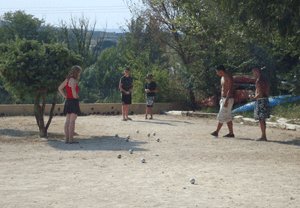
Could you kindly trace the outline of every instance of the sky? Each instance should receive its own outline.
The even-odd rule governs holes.
[[[90,23],[94,23],[96,19],[96,29],[102,30],[106,28],[107,29],[113,29],[117,31],[120,27],[124,28],[126,24],[126,20],[129,20],[132,16],[126,4],[126,0],[7,0],[5,1],[1,1],[0,15],[2,16],[5,13],[11,11],[24,10],[26,14],[30,14],[39,19],[44,19],[46,23],[56,26],[62,20],[69,23],[71,16],[77,18],[83,16],[90,19]]]

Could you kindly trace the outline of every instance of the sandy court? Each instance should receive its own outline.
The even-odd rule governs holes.
[[[115,207],[165,207],[169,208],[184,207],[279,207],[300,207],[300,132],[267,128],[268,142],[259,142],[253,141],[261,135],[259,126],[242,125],[238,123],[234,123],[235,138],[226,139],[220,136],[227,134],[227,125],[223,126],[218,139],[213,137],[209,134],[216,129],[217,121],[213,119],[197,118],[176,116],[155,115],[153,120],[145,120],[143,115],[134,115],[132,121],[122,122],[120,116],[90,116],[78,117],[76,125],[76,132],[81,134],[74,139],[80,144],[64,144],[63,129],[65,117],[54,117],[50,127],[48,139],[38,138],[38,128],[34,117],[0,117],[0,207]],[[190,184],[190,178],[195,178],[196,184]],[[129,142],[124,141],[127,135],[131,135]],[[128,153],[128,149],[133,149],[133,154]],[[118,154],[122,155],[121,159],[116,158]],[[143,157],[147,163],[140,162]],[[156,142],[156,138],[160,138],[160,142]],[[152,133],[149,138],[146,133]],[[116,133],[120,137],[113,137]],[[155,132],[156,136],[151,135]]]

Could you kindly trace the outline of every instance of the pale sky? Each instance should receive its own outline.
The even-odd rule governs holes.
[[[96,29],[101,29],[105,28],[110,29],[119,29],[120,26],[124,26],[126,22],[126,18],[128,21],[132,16],[126,4],[126,0],[6,0],[1,2],[0,15],[2,16],[6,12],[20,10],[24,10],[28,14],[34,15],[35,18],[44,19],[48,23],[55,26],[62,20],[69,22],[71,15],[74,17],[81,17],[83,13],[83,15],[89,18],[91,23],[97,22]]]

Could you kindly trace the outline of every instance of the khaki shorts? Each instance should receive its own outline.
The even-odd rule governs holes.
[[[227,123],[231,121],[232,121],[233,117],[231,113],[231,110],[234,103],[234,98],[229,98],[228,101],[228,106],[226,107],[224,107],[224,105],[226,98],[224,97],[222,97],[220,101],[220,110],[217,116],[217,119],[219,123]]]

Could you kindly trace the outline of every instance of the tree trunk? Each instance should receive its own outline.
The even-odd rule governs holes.
[[[34,104],[34,108],[35,116],[40,133],[40,137],[46,137],[47,135],[47,129],[45,128],[44,119],[44,114],[46,99],[46,91],[40,93],[36,98]],[[43,99],[43,104],[41,107],[40,102],[41,95],[42,93]]]
[[[53,112],[55,108],[55,106],[57,102],[57,93],[56,93],[54,98],[53,99],[52,106],[50,111],[49,118],[47,124],[45,128],[47,134],[47,131],[49,127],[53,117]]]

